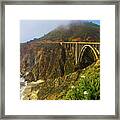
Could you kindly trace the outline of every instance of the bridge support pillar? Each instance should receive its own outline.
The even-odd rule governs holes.
[[[77,65],[78,60],[77,62],[78,55],[77,57],[78,49],[77,43],[76,41],[75,50],[75,62]]]
[[[60,45],[62,45],[62,42],[60,42]]]
[[[71,44],[69,46],[70,48],[70,52],[71,50]]]

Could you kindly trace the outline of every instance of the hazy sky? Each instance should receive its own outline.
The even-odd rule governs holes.
[[[46,34],[52,30],[53,30],[57,27],[61,25],[66,25],[70,23],[70,20],[48,20],[50,21],[46,20],[21,20],[20,23],[20,41],[21,43],[32,40],[35,38],[39,38],[43,36],[45,34]],[[98,20],[88,20],[91,21],[95,23],[100,24],[100,21]]]

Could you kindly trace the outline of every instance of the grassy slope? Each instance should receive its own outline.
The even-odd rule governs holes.
[[[80,75],[79,75],[78,79],[75,84],[75,86],[72,86],[68,91],[65,96],[64,95],[62,99],[73,100],[84,100],[82,99],[86,100],[84,99],[91,100],[99,100],[100,98],[100,63],[98,60],[96,63],[91,66],[89,66],[85,71],[84,69]]]

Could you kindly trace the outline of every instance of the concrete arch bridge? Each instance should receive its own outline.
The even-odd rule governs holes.
[[[59,44],[64,47],[65,50],[69,50],[72,51],[73,55],[74,54],[75,59],[75,63],[76,65],[79,64],[81,65],[81,68],[84,68],[91,64],[99,59],[100,55],[100,42],[49,42],[47,43]]]

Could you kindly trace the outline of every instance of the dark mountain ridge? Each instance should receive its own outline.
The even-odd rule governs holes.
[[[80,38],[80,41],[88,41],[99,42],[100,40],[100,25],[96,24],[92,22],[84,21],[74,21],[74,20],[69,23],[71,24],[66,25],[62,25],[58,27],[50,32],[44,35],[43,37],[39,38],[33,38],[35,39],[28,42],[26,43],[33,42],[37,42],[49,40],[52,41],[72,41],[72,39]]]

